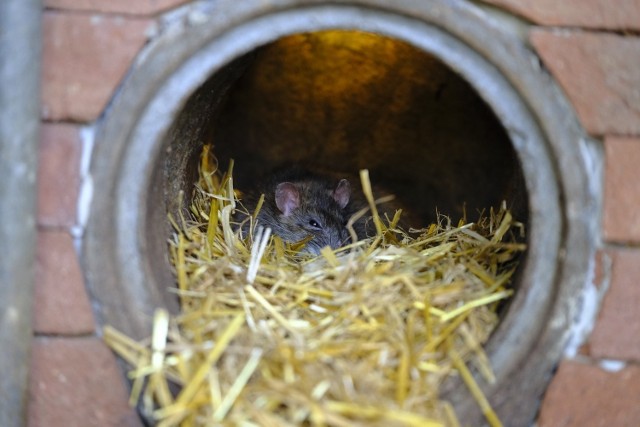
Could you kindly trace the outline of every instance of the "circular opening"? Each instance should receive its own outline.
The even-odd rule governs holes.
[[[588,214],[589,195],[572,115],[553,85],[534,66],[527,49],[482,19],[471,7],[435,1],[436,7],[399,4],[382,8],[373,0],[357,5],[306,5],[292,0],[277,6],[262,6],[259,1],[243,8],[230,9],[222,22],[213,15],[207,25],[185,29],[157,43],[130,77],[101,128],[92,167],[96,189],[84,248],[87,279],[95,298],[100,320],[138,337],[148,336],[152,311],[158,306],[175,307],[175,297],[165,290],[174,283],[167,259],[167,213],[180,210],[179,193],[191,194],[202,144],[211,142],[223,168],[229,158],[236,159],[236,186],[242,188],[264,172],[285,163],[302,163],[308,166],[352,174],[363,168],[371,169],[372,179],[390,190],[422,221],[433,220],[436,209],[457,219],[465,208],[469,217],[506,199],[519,220],[528,222],[528,252],[517,277],[517,291],[486,348],[496,374],[496,384],[481,384],[497,412],[512,424],[526,424],[536,407],[528,400],[540,396],[548,373],[557,359],[565,336],[562,332],[592,251],[587,219],[575,216]],[[475,426],[482,418],[473,401],[451,385],[450,393],[464,420]]]
[[[465,214],[472,219],[505,201],[519,221],[526,223],[528,218],[527,192],[520,162],[507,133],[493,111],[466,80],[436,57],[405,42],[382,35],[359,31],[328,30],[285,36],[242,55],[214,72],[189,98],[176,116],[164,142],[166,148],[164,173],[155,174],[154,187],[167,189],[165,199],[174,217],[188,208],[190,195],[197,180],[202,144],[211,143],[222,169],[234,158],[234,186],[242,190],[253,188],[271,171],[284,165],[299,165],[354,177],[360,169],[369,168],[374,183],[396,195],[414,226],[424,227],[437,220],[436,213],[448,215],[455,222]],[[166,240],[172,229],[166,221],[150,221],[147,238],[158,253],[151,258],[151,267],[164,286],[172,286],[165,249],[158,236]]]

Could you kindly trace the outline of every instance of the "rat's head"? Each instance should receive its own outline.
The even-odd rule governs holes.
[[[317,255],[323,247],[328,246],[334,249],[341,247],[348,242],[349,234],[346,229],[347,218],[344,209],[349,202],[351,194],[350,184],[346,179],[342,179],[334,188],[326,188],[313,183],[302,183],[282,182],[277,185],[275,193],[275,200],[279,213],[279,221],[282,226],[282,230],[273,230],[287,242],[297,242],[311,236],[312,238],[301,251]]]

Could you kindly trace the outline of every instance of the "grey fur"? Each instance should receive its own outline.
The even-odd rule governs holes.
[[[341,247],[350,242],[350,237],[346,227],[351,209],[343,205],[350,200],[345,200],[344,185],[340,186],[341,181],[336,182],[332,179],[303,170],[290,170],[275,175],[259,193],[250,193],[243,203],[251,213],[255,208],[261,192],[265,195],[264,203],[257,217],[256,229],[259,225],[271,228],[273,234],[281,237],[287,243],[298,243],[311,235],[311,240],[302,248],[301,252],[318,255],[323,247],[328,246],[334,249]],[[287,216],[278,206],[276,194],[278,187],[288,183],[287,188],[294,187],[299,198],[297,206]],[[243,232],[248,234],[248,223],[244,222]],[[339,186],[342,190],[338,196],[334,193]]]

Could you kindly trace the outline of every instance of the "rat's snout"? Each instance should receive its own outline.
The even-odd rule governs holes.
[[[351,240],[349,234],[345,232],[341,232],[343,233],[336,233],[329,236],[329,245],[333,250],[338,249],[350,243]]]

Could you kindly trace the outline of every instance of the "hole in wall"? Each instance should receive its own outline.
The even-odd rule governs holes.
[[[165,189],[165,200],[175,216],[180,209],[186,212],[190,203],[189,196],[197,179],[202,144],[211,144],[222,170],[234,159],[234,186],[241,190],[253,188],[271,171],[285,165],[300,165],[356,178],[360,169],[369,168],[373,181],[396,195],[416,226],[426,226],[437,220],[436,212],[449,216],[455,222],[466,214],[472,220],[505,200],[518,220],[526,224],[528,219],[527,192],[521,166],[508,134],[490,107],[466,80],[434,56],[406,43],[389,37],[360,31],[332,30],[286,36],[243,55],[210,76],[190,97],[177,115],[165,142],[164,173],[155,175],[156,187]],[[165,241],[173,230],[166,221],[153,221],[150,236],[157,251],[166,249],[157,238],[159,225],[165,227]],[[167,270],[166,254],[158,253],[154,258],[154,270]],[[506,313],[507,301],[499,312]],[[167,271],[157,277],[171,277]]]
[[[85,271],[99,319],[139,338],[147,336],[154,307],[175,305],[175,297],[165,290],[174,283],[167,259],[167,211],[177,212],[179,191],[191,192],[202,144],[212,142],[223,169],[231,157],[236,161],[236,187],[246,186],[259,175],[285,162],[303,163],[313,167],[355,173],[362,167],[371,169],[373,182],[381,182],[426,220],[432,219],[436,209],[455,218],[461,215],[464,202],[471,218],[475,211],[508,200],[518,219],[527,222],[529,250],[516,281],[519,289],[486,349],[498,376],[495,384],[484,387],[495,408],[511,420],[531,420],[531,411],[521,411],[542,391],[547,374],[559,356],[562,328],[592,250],[587,220],[576,218],[589,203],[573,119],[560,94],[532,64],[529,51],[487,23],[467,5],[434,0],[434,6],[394,4],[386,12],[364,0],[356,7],[316,5],[297,8],[293,0],[289,6],[273,5],[274,14],[265,13],[259,1],[227,19],[191,29],[155,47],[130,76],[100,129],[92,166],[96,187],[85,245]],[[469,421],[482,419],[474,404],[462,398],[456,402]],[[573,248],[559,256],[561,248]]]

